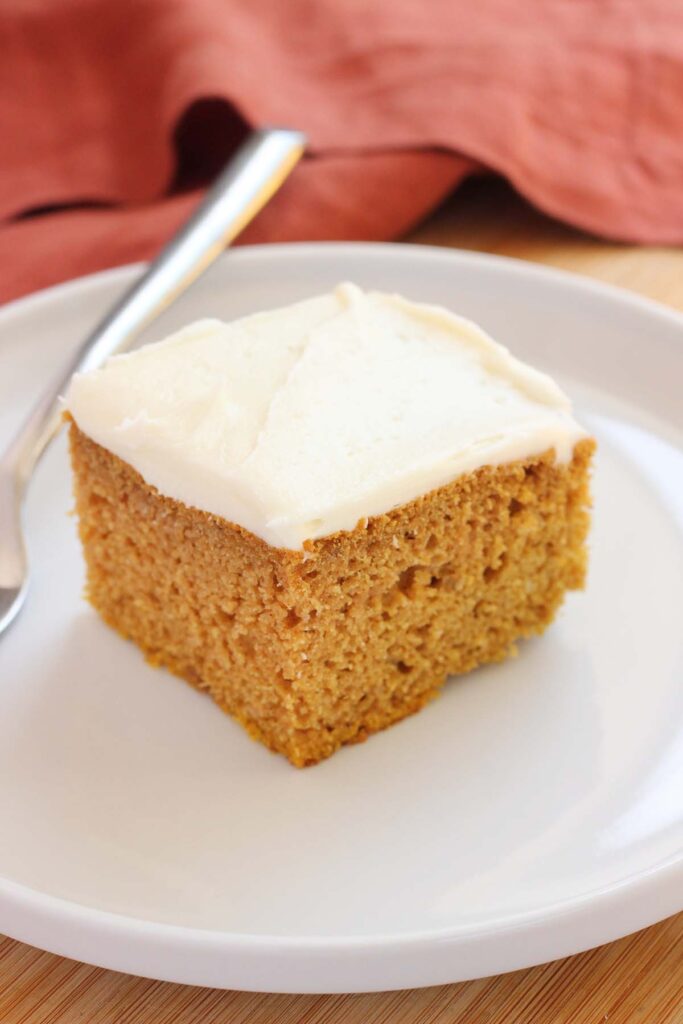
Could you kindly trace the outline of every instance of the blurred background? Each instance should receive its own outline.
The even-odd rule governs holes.
[[[240,239],[241,243],[320,239],[419,240],[468,245],[468,226],[477,223],[476,246],[496,231],[504,235],[503,251],[515,250],[515,231],[531,230],[579,245],[584,233],[618,243],[679,246],[683,238],[683,5],[664,0],[274,0],[2,0],[0,7],[0,298],[4,301],[81,274],[148,257],[173,233],[252,125],[281,124],[306,130],[311,149],[289,182]],[[425,220],[439,208],[439,222]]]

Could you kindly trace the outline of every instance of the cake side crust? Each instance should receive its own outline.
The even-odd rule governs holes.
[[[541,632],[550,623],[567,590],[584,585],[589,502],[588,476],[594,441],[579,441],[570,464],[555,464],[553,452],[504,466],[486,467],[345,532],[307,543],[305,553],[272,547],[243,528],[160,495],[133,468],[83,434],[72,421],[70,439],[80,534],[87,563],[87,597],[107,622],[140,647],[151,662],[163,665],[207,692],[257,738],[298,766],[318,762],[346,743],[356,742],[418,710],[438,693],[447,676],[514,654],[516,640]]]

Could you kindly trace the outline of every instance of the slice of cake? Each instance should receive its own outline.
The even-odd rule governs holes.
[[[106,622],[137,644],[149,658],[206,691],[254,736],[298,766],[310,765],[416,711],[436,695],[447,677],[514,654],[517,639],[541,632],[551,621],[567,589],[582,587],[585,574],[589,464],[595,444],[572,418],[569,401],[551,379],[514,358],[475,325],[442,309],[344,285],[327,295],[227,324],[212,319],[196,323],[159,343],[110,360],[103,369],[74,377],[67,398],[77,509],[87,568],[87,596]]]

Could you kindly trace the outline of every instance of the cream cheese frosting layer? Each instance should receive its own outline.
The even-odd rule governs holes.
[[[520,362],[473,323],[440,308],[343,284],[329,294],[226,324],[218,320],[201,320],[159,342],[111,359],[102,368],[72,378],[65,404],[81,431],[128,463],[162,494],[240,525],[274,546],[301,550],[304,541],[355,528],[360,519],[380,514],[485,465],[496,465],[554,449],[557,461],[568,462],[576,442],[587,434],[573,419],[569,400],[549,377]]]

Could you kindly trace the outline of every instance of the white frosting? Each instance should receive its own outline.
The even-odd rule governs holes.
[[[391,509],[479,467],[524,458],[554,448],[558,461],[569,461],[575,442],[586,434],[572,418],[569,400],[550,378],[517,360],[473,323],[440,308],[344,284],[330,294],[227,324],[216,320],[200,320],[163,341],[109,360],[102,369],[73,377],[66,399],[66,406],[83,433],[125,460],[163,494],[241,525],[273,546],[301,549],[303,541],[354,528],[359,520]]]

